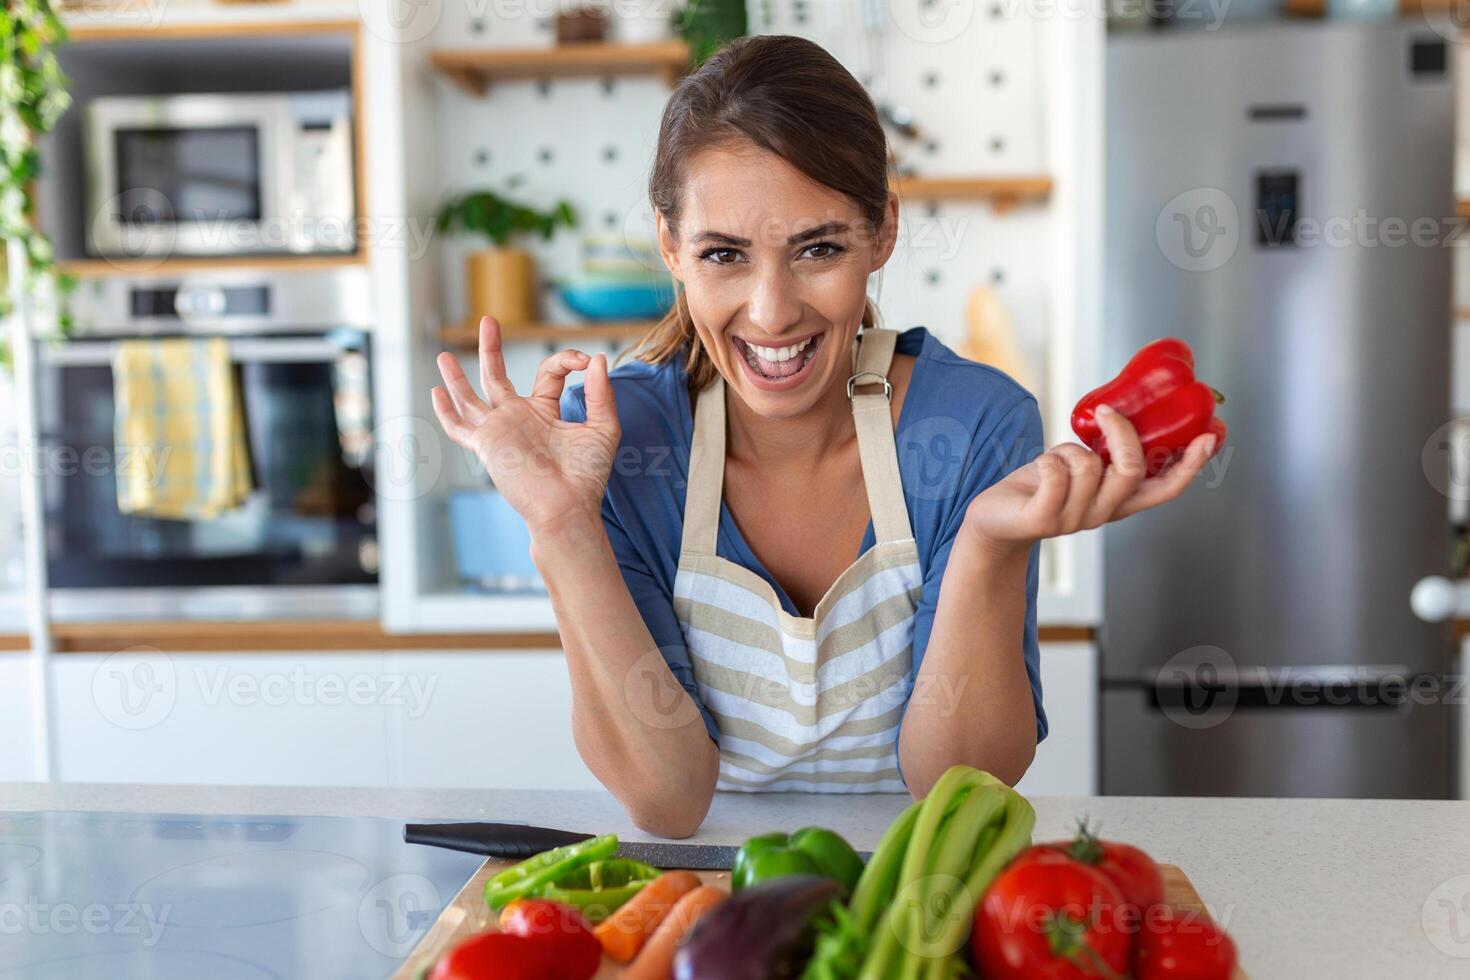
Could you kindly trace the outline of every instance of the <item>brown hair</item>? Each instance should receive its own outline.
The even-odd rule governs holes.
[[[804,175],[853,199],[875,232],[883,224],[888,200],[888,154],[885,134],[873,103],[862,85],[822,47],[806,39],[781,34],[736,38],[683,80],[672,94],[663,113],[649,188],[652,206],[676,232],[686,161],[701,150],[744,140],[779,156]],[[657,365],[684,356],[690,391],[699,391],[714,380],[717,372],[698,338],[681,288],[673,307],[635,349],[637,358]],[[876,324],[877,312],[868,300],[861,320],[865,328]]]

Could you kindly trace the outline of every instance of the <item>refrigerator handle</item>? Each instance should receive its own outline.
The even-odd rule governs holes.
[[[1378,675],[1282,674],[1272,677],[1224,680],[1202,679],[1195,681],[1157,681],[1148,687],[1148,708],[1169,715],[1200,716],[1246,710],[1273,709],[1312,709],[1396,711],[1410,707],[1413,701],[1413,686],[1419,678],[1407,672]]]
[[[1436,623],[1462,617],[1470,617],[1470,581],[1455,581],[1442,576],[1429,576],[1420,580],[1411,591],[1410,606],[1418,617],[1427,622]]]

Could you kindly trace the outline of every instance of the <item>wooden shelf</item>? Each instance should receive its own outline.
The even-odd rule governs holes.
[[[323,19],[310,12],[298,15],[290,9],[265,10],[266,3],[237,6],[241,12],[239,18],[201,20],[193,22],[154,23],[154,17],[125,22],[105,23],[110,12],[99,11],[94,15],[78,7],[58,9],[68,32],[68,43],[124,41],[188,40],[195,39],[333,33],[355,33],[361,23],[357,20]],[[120,6],[111,14],[125,18],[128,12]]]
[[[429,62],[459,88],[481,97],[495,81],[597,76],[658,75],[672,86],[690,67],[689,45],[679,39],[642,44],[590,43],[558,45],[553,47],[502,49],[449,49],[432,52]]]
[[[505,343],[570,341],[585,340],[630,342],[642,339],[658,322],[653,320],[636,321],[589,322],[578,324],[531,324],[513,328],[502,328],[502,338]],[[478,345],[479,323],[478,319],[446,328],[441,331],[441,340],[446,346],[463,349],[475,349]]]
[[[1053,182],[1049,176],[1033,175],[1029,176],[1001,177],[900,177],[893,182],[893,188],[901,198],[913,200],[966,200],[989,201],[997,211],[1009,210],[1025,203],[1037,203],[1046,201],[1052,192]]]
[[[176,257],[159,260],[147,259],[89,259],[58,262],[57,269],[79,278],[97,278],[125,275],[169,275],[226,270],[303,271],[366,265],[369,260],[365,251],[344,255],[244,256],[216,257]]]

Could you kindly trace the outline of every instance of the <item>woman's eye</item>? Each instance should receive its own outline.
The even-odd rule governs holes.
[[[814,259],[825,259],[834,257],[844,250],[842,246],[831,242],[818,242],[807,247],[803,252],[806,257]]]
[[[710,248],[701,253],[701,259],[717,264],[724,265],[732,264],[740,260],[740,254],[737,249],[726,247]]]

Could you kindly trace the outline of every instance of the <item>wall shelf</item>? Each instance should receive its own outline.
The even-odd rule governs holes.
[[[475,96],[483,96],[493,82],[513,80],[640,75],[658,75],[671,86],[690,68],[689,46],[680,39],[640,44],[604,43],[580,43],[537,48],[484,49],[447,49],[433,52],[429,60],[434,68],[463,90]]]
[[[1041,175],[1003,177],[900,177],[894,180],[892,186],[901,199],[938,201],[943,200],[957,201],[966,200],[988,201],[998,211],[1010,210],[1023,204],[1045,202],[1050,196],[1053,185],[1052,177]]]
[[[639,340],[657,324],[654,320],[595,322],[564,324],[535,323],[512,328],[502,328],[502,340],[507,343],[590,340],[604,342],[631,342]],[[448,347],[462,349],[475,349],[478,345],[479,328],[478,319],[444,328],[441,332],[441,341]]]

